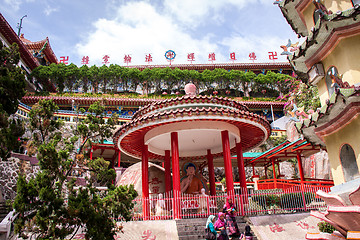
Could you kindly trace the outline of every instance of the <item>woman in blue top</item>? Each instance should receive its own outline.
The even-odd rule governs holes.
[[[217,232],[216,231],[214,227],[215,217],[214,215],[210,215],[207,220],[205,229],[207,230],[205,231],[210,233],[209,236],[212,235],[214,236],[210,238],[208,237],[205,239],[216,239]]]

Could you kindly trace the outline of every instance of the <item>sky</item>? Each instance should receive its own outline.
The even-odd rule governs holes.
[[[107,64],[127,65],[124,61],[125,55],[130,55],[131,61],[128,65],[146,65],[145,56],[151,54],[152,60],[151,64],[171,64],[165,57],[167,50],[173,50],[177,56],[172,60],[172,64],[189,64],[188,53],[194,53],[195,59],[194,64],[203,64],[212,63],[209,59],[209,53],[215,53],[215,63],[230,63],[230,53],[235,53],[236,62],[287,62],[286,56],[280,54],[282,50],[279,45],[286,45],[289,38],[293,42],[299,41],[296,34],[284,18],[278,6],[273,4],[273,0],[100,0],[0,0],[0,11],[17,34],[21,16],[28,15],[23,19],[21,32],[28,39],[34,42],[49,38],[51,46],[59,61],[62,57],[70,56],[68,62],[81,66],[83,57],[89,56],[89,66],[94,65],[100,66],[104,64],[104,55],[109,56]],[[278,60],[269,60],[269,52],[276,52]],[[252,52],[256,53],[256,60],[250,60],[248,55]]]

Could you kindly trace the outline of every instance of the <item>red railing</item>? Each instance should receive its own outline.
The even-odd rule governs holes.
[[[264,189],[260,190],[240,189],[236,189],[235,192],[228,195],[232,196],[237,207],[237,215],[245,215],[250,216],[272,214],[282,214],[314,210],[325,210],[327,205],[316,195],[316,191],[321,190],[328,192],[329,188],[321,186],[294,185],[285,189]],[[182,194],[178,200],[180,207],[180,218],[192,218],[207,217],[211,214],[216,215],[222,211],[228,194],[220,194],[216,196],[188,195]],[[153,195],[146,199],[138,198],[134,200],[133,220],[143,220],[174,219],[173,207],[175,201],[171,193],[162,195]],[[144,218],[142,212],[143,205],[149,203],[150,215]]]
[[[323,188],[330,189],[334,184],[332,180],[314,179],[307,179],[307,181],[294,180],[280,179],[267,179],[263,180],[259,180],[257,181],[258,189],[263,189],[261,190],[268,189],[281,189],[285,190],[290,188],[295,189],[300,189],[302,185],[307,187],[308,188],[316,188],[320,187]]]

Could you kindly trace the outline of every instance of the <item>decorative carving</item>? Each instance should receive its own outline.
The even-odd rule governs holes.
[[[325,14],[332,14],[332,11],[331,10],[327,10],[325,6],[324,5],[321,0],[313,0],[313,4],[314,4],[316,9],[320,10]]]
[[[292,44],[291,40],[289,38],[287,45],[283,45],[279,46],[283,49],[283,53],[282,51],[281,55],[292,55],[292,51],[293,52],[299,49],[298,44],[300,43],[298,42],[294,43],[296,44]]]
[[[351,87],[348,82],[343,82],[342,80],[342,76],[335,75],[332,73],[330,73],[329,76],[330,77],[332,82],[331,87],[338,88],[350,88],[355,86],[352,85]]]

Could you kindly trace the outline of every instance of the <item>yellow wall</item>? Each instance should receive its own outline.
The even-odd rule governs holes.
[[[357,164],[360,171],[360,138],[359,134],[353,134],[360,132],[360,116],[358,115],[354,120],[344,127],[337,132],[326,137],[325,139],[325,143],[327,147],[332,174],[334,180],[334,184],[337,185],[344,183],[344,175],[342,169],[340,158],[340,150],[343,144],[349,144],[353,149],[355,153]]]
[[[334,65],[337,69],[340,76],[341,74],[343,82],[347,82],[351,85],[353,85],[360,82],[360,58],[358,57],[360,54],[360,35],[348,38],[342,40],[328,56],[324,59],[322,61],[324,68],[325,74],[330,67]],[[322,106],[329,97],[327,89],[325,82],[325,78],[318,82],[318,87],[320,99]]]
[[[326,9],[330,10],[334,13],[336,13],[338,11],[342,11],[347,10],[353,7],[351,0],[324,0],[323,2]]]
[[[353,7],[351,0],[323,0],[322,2],[327,10],[331,10],[334,14],[338,11],[344,11],[349,9]],[[315,25],[313,18],[313,14],[315,10],[315,5],[311,3],[305,9],[302,13],[303,13],[304,18],[306,26],[307,29],[309,33],[311,32],[311,28]]]
[[[312,4],[309,4],[307,8],[303,11],[304,20],[305,20],[306,27],[309,33],[311,32],[311,28],[314,27],[315,24],[313,18],[313,14],[315,10],[315,5],[311,3]]]

